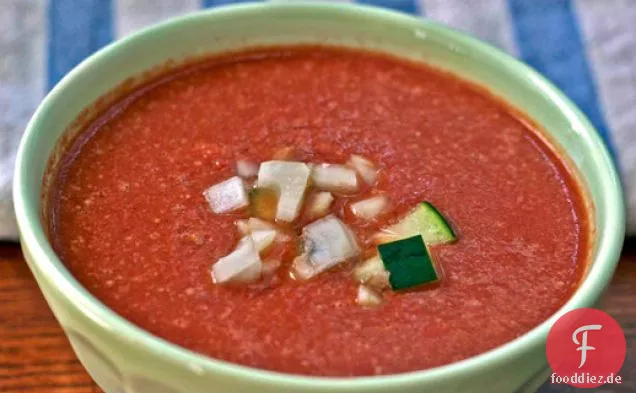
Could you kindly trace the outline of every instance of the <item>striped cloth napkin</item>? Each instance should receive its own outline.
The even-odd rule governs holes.
[[[604,138],[620,166],[628,199],[628,232],[636,235],[636,0],[349,0],[386,7],[444,22],[492,43],[529,64],[549,78],[577,103],[589,117]],[[0,0],[0,239],[15,239],[17,234],[12,211],[10,189],[15,150],[26,123],[43,96],[77,63],[112,40],[120,38],[140,28],[173,16],[195,11],[202,8],[237,2],[230,0]]]

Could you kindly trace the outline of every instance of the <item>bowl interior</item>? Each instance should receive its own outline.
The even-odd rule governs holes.
[[[118,318],[89,294],[70,276],[47,242],[41,219],[43,183],[49,158],[60,153],[54,148],[60,139],[69,137],[67,129],[86,107],[126,80],[141,74],[169,60],[178,62],[197,56],[258,45],[312,43],[320,43],[381,50],[448,70],[483,86],[521,111],[547,131],[549,138],[574,165],[589,196],[595,229],[590,269],[579,290],[560,312],[594,303],[610,279],[621,248],[624,229],[623,203],[619,180],[610,156],[592,126],[573,104],[543,78],[525,66],[490,46],[439,25],[403,15],[371,8],[336,5],[278,4],[223,8],[184,17],[143,31],[108,47],[84,62],[61,81],[45,100],[30,123],[20,149],[15,177],[14,198],[23,244],[34,256],[35,264],[51,282],[70,297],[79,297],[83,305],[107,320]],[[434,370],[416,373],[422,375],[451,372],[486,361],[504,361],[511,351],[543,342],[552,319],[523,337],[483,355]],[[127,327],[142,340],[165,346],[184,359],[200,361],[206,368],[214,366],[213,361],[165,343],[140,330]]]

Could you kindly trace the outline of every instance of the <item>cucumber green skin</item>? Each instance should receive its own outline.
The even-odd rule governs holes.
[[[389,282],[393,290],[399,290],[421,285],[437,282],[439,278],[427,245],[441,244],[453,242],[458,238],[451,226],[441,213],[428,200],[419,204],[409,214],[396,224],[390,227],[385,241],[377,247],[385,270],[389,272]],[[412,252],[417,249],[417,253],[410,255],[409,248]]]
[[[440,236],[437,237],[438,241],[436,242],[432,241],[427,244],[447,243],[455,241],[457,239],[457,235],[449,223],[436,207],[429,202],[425,201],[420,204],[420,208],[426,209],[426,210],[431,216],[431,222],[436,224],[437,229]],[[423,235],[426,240],[426,237],[423,233]]]
[[[436,270],[431,256],[424,242],[423,238],[419,234],[415,236],[379,245],[378,250],[385,269],[390,273],[389,278],[389,282],[393,290],[401,290],[423,285],[434,283],[439,281],[439,276]]]
[[[385,231],[387,241],[392,241],[402,239],[416,235],[421,235],[427,245],[441,244],[454,242],[457,238],[456,234],[449,223],[439,211],[429,202],[425,201],[417,205],[408,215]]]

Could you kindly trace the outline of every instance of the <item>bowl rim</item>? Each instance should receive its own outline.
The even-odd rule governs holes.
[[[545,78],[528,66],[491,45],[441,24],[405,14],[376,7],[356,4],[296,2],[265,2],[267,3],[234,4],[201,11],[172,19],[143,29],[108,45],[83,61],[64,77],[43,100],[28,124],[18,149],[13,186],[13,201],[23,248],[32,255],[32,268],[37,270],[69,304],[74,304],[78,311],[97,324],[105,327],[134,345],[142,346],[153,356],[170,358],[181,366],[255,383],[263,383],[291,388],[319,388],[350,391],[381,386],[390,389],[398,389],[470,374],[506,363],[514,359],[521,353],[528,352],[545,343],[550,326],[563,314],[582,305],[591,305],[597,300],[610,281],[619,258],[625,229],[624,204],[620,178],[609,151],[590,122],[569,98]],[[583,150],[597,165],[599,172],[608,175],[599,177],[607,204],[597,225],[606,228],[598,241],[598,254],[587,275],[573,295],[556,313],[536,327],[515,339],[488,351],[463,360],[429,369],[389,375],[357,377],[314,377],[269,371],[223,361],[184,348],[152,334],[128,321],[98,300],[73,277],[52,249],[40,220],[40,211],[30,198],[34,198],[28,184],[32,165],[29,159],[38,140],[38,130],[48,109],[65,94],[65,90],[81,74],[133,41],[152,35],[166,28],[182,25],[201,19],[227,18],[237,14],[257,13],[272,10],[292,10],[306,12],[330,12],[354,16],[363,16],[373,20],[403,25],[435,32],[451,42],[461,43],[496,64],[528,79],[577,127],[585,141]]]

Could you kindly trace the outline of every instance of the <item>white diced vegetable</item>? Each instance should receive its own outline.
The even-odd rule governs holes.
[[[318,192],[312,196],[308,203],[309,203],[308,210],[307,210],[309,217],[314,218],[318,218],[323,216],[327,214],[331,205],[334,200],[333,195],[329,192]]]
[[[356,266],[353,273],[355,279],[359,282],[377,289],[381,289],[389,287],[389,274],[386,270],[380,257],[377,255],[368,259]]]
[[[240,234],[244,236],[249,235],[255,232],[260,232],[264,231],[267,233],[275,232],[274,241],[277,242],[285,242],[291,240],[291,236],[283,231],[276,228],[276,226],[268,222],[254,217],[252,217],[247,220],[237,220],[236,223],[237,228]]]
[[[237,228],[240,234],[244,236],[249,235],[252,231],[265,230],[276,230],[276,227],[272,224],[268,222],[254,217],[247,219],[240,219],[235,222]]]
[[[262,274],[265,277],[274,275],[280,267],[281,265],[281,261],[271,259],[273,260],[269,260],[263,261]]]
[[[367,307],[374,307],[382,304],[383,300],[381,295],[365,285],[361,285],[358,287],[357,302],[360,306]]]
[[[282,161],[269,161],[261,164],[258,175],[258,187],[273,187],[280,192],[276,214],[276,220],[291,222],[296,218],[299,212],[309,180],[310,170],[306,164],[300,162]]]
[[[247,220],[242,219],[236,221],[235,224],[239,232],[242,236],[248,235],[251,231]]]
[[[359,249],[353,234],[349,228],[332,214],[308,225],[303,228],[303,239],[304,253],[294,261],[294,271],[297,271],[301,279],[305,279],[310,278],[338,264],[356,256],[359,254]]]
[[[312,166],[312,172],[311,174],[313,185],[321,189],[331,191],[352,192],[358,190],[358,182],[357,175],[355,171],[343,165],[327,164],[321,164]]]
[[[357,217],[367,220],[372,220],[378,216],[385,212],[388,206],[389,202],[388,198],[384,195],[379,195],[367,199],[352,203],[350,207],[353,214]]]
[[[369,160],[361,156],[357,155],[352,155],[347,164],[354,168],[362,178],[368,185],[373,186],[376,182],[378,177],[378,173],[377,169],[373,163]]]
[[[256,177],[258,173],[259,167],[258,165],[252,162],[244,160],[239,160],[236,164],[237,173],[240,177],[245,178],[251,178]]]
[[[213,212],[218,214],[228,212],[248,206],[249,202],[248,196],[242,179],[235,175],[234,177],[212,186],[205,190],[203,194],[210,206]]]
[[[317,273],[314,267],[310,261],[307,253],[303,253],[295,258],[292,264],[291,272],[294,279],[299,280],[306,280],[312,277]]]
[[[250,231],[260,230],[275,229],[275,227],[273,224],[258,218],[252,217],[248,219],[247,224]]]
[[[275,239],[277,234],[277,230],[267,229],[259,229],[255,230],[252,230],[250,235],[258,251],[258,252],[262,252],[268,248],[273,243]]]
[[[260,278],[262,270],[262,263],[256,247],[250,236],[242,238],[237,247],[233,252],[226,256],[219,259],[212,267],[212,277],[214,282],[218,284],[233,283],[248,283],[256,281]]]

